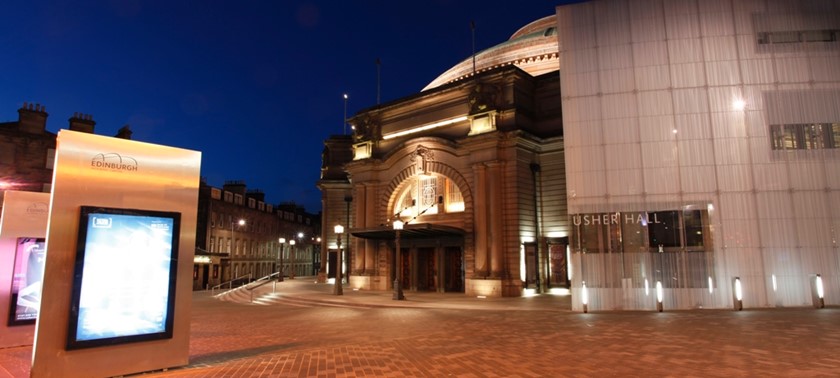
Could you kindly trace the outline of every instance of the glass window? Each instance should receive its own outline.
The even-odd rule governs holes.
[[[420,214],[427,215],[441,213],[463,212],[465,207],[462,193],[455,183],[444,176],[435,174],[418,176],[411,178],[406,182],[397,196],[394,210],[401,217],[412,217]]]
[[[704,238],[705,238],[703,226],[704,223],[702,217],[704,213],[699,210],[683,211],[683,218],[685,226],[685,247],[704,247]]]
[[[782,32],[773,32],[770,37],[771,43],[796,43],[800,42],[800,32],[796,31],[786,31]]]
[[[836,123],[816,123],[814,124],[799,124],[771,125],[770,129],[772,148],[775,150],[784,150],[805,149],[809,150],[833,148],[840,146],[840,124]]]
[[[835,31],[831,30],[812,30],[808,31],[804,31],[802,34],[802,40],[805,42],[831,42],[836,41],[836,36]]]
[[[588,271],[587,283],[592,283],[593,287],[622,287],[625,278],[630,278],[635,287],[641,287],[647,279],[662,280],[665,287],[682,288],[707,288],[708,277],[713,274],[714,268],[712,238],[708,231],[710,222],[707,210],[673,210],[675,211],[586,214],[572,215],[571,222],[575,229],[570,238],[570,247],[576,252],[620,254],[622,256],[601,256],[594,259],[607,263],[610,268],[605,270]]]
[[[464,211],[465,207],[463,196],[460,190],[455,183],[451,180],[446,179],[446,207],[445,212],[460,212]]]
[[[667,211],[665,212],[658,212],[648,213],[647,223],[648,225],[650,246],[656,248],[660,246],[665,248],[680,247],[680,231],[678,213],[675,211]]]

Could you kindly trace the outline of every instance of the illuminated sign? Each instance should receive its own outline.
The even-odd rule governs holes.
[[[67,344],[67,349],[73,349],[148,340],[172,338],[174,302],[180,219],[180,213],[125,209],[99,208],[83,206],[81,210]]]
[[[650,213],[643,212],[639,213],[613,213],[591,214],[578,214],[572,215],[572,221],[575,226],[602,225],[618,224],[622,222],[626,224],[640,224],[644,226],[651,224],[657,224],[661,223],[657,213]]]
[[[29,324],[34,324],[39,312],[45,259],[45,247],[43,238],[18,238],[16,245],[13,275],[10,299],[10,308],[8,322],[9,326]]]
[[[208,264],[212,262],[211,258],[208,256],[203,256],[197,255],[195,256],[194,257],[194,263],[199,264]]]

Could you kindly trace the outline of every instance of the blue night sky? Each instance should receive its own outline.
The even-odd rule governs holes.
[[[554,6],[567,1],[473,1],[435,0],[422,2],[384,1],[147,1],[135,0],[86,1],[9,1],[0,4],[0,48],[0,122],[17,121],[17,110],[25,101],[44,104],[49,115],[47,127],[52,133],[66,127],[74,111],[93,115],[97,134],[114,135],[121,126],[130,125],[135,140],[202,151],[202,174],[211,186],[221,186],[225,180],[244,180],[250,189],[264,190],[267,203],[296,202],[315,214],[320,210],[319,180],[323,142],[330,134],[343,134],[344,100],[341,94],[348,93],[347,115],[376,104],[376,58],[381,59],[381,102],[387,102],[417,93],[437,76],[472,54],[470,20],[476,21],[476,51],[496,45],[529,22],[555,13]]]

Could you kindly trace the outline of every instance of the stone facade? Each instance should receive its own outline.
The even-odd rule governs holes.
[[[45,107],[39,104],[25,103],[18,111],[18,121],[0,123],[0,191],[5,190],[31,191],[38,192],[49,192],[51,188],[56,142],[56,134],[47,130],[47,122],[48,114]],[[93,133],[96,124],[91,115],[76,113],[68,120],[68,129],[76,131]],[[116,136],[130,140],[131,132],[126,124]]]
[[[349,284],[353,289],[392,290],[396,274],[395,260],[396,236],[391,224],[398,219],[406,223],[400,234],[402,287],[407,291],[463,292],[467,295],[500,296],[519,296],[527,286],[538,291],[566,285],[565,265],[549,258],[549,251],[565,250],[567,227],[564,198],[556,194],[564,192],[563,138],[559,100],[559,80],[557,71],[534,77],[513,65],[482,71],[471,80],[458,81],[431,89],[410,97],[361,111],[349,119],[354,131],[352,160],[328,162],[343,167],[346,177],[320,181],[324,202],[323,228],[328,236],[334,224],[348,211],[339,199],[349,194],[351,201]],[[335,234],[326,238],[325,249],[335,249]]]
[[[202,183],[199,192],[198,221],[193,282],[194,291],[209,288],[234,280],[233,286],[277,273],[282,269],[285,277],[311,276],[316,274],[320,260],[320,221],[317,215],[309,214],[302,208],[292,203],[281,204],[276,206],[265,203],[264,194],[257,190],[247,190],[245,183],[240,181],[228,181],[221,189]]]

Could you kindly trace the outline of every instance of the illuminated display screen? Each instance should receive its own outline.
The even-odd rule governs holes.
[[[171,338],[173,321],[180,218],[180,213],[138,210],[88,207],[82,206],[75,266],[67,349],[72,349],[150,340]]]
[[[40,302],[45,259],[45,245],[43,238],[17,238],[14,259],[14,266],[10,299],[10,308],[8,322],[9,326],[33,324],[37,318]]]

